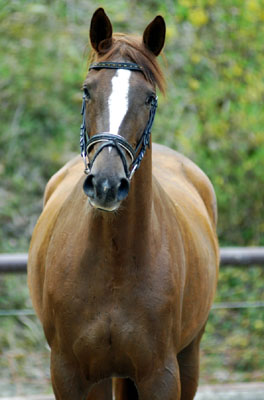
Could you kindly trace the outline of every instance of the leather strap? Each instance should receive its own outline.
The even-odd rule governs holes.
[[[142,72],[143,70],[143,68],[137,64],[136,63],[128,62],[110,62],[104,61],[106,62],[101,62],[93,63],[90,65],[89,70],[94,69],[123,69]]]

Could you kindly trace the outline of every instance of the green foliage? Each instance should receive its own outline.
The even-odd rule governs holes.
[[[209,175],[216,189],[219,207],[219,235],[221,243],[237,245],[264,245],[264,224],[260,217],[264,187],[264,146],[262,101],[264,94],[263,64],[264,58],[262,47],[264,32],[264,4],[262,0],[233,1],[193,0],[182,0],[175,6],[174,1],[149,1],[143,2],[135,1],[101,2],[113,20],[115,31],[142,32],[147,22],[158,13],[163,14],[167,24],[166,59],[162,61],[167,81],[168,90],[165,98],[160,97],[160,105],[153,132],[154,139],[169,145],[191,157]],[[31,231],[41,208],[41,198],[45,184],[52,173],[75,153],[79,152],[78,141],[81,97],[80,88],[87,69],[89,20],[97,5],[81,0],[70,2],[61,0],[47,1],[2,1],[0,9],[0,177],[2,184],[0,205],[4,207],[1,216],[1,251],[26,250]]]
[[[202,354],[201,361],[202,381],[220,382],[251,381],[263,381],[264,377],[263,368],[263,356],[262,347],[264,324],[264,319],[263,308],[246,308],[244,309],[216,309],[211,311],[201,346]],[[264,301],[263,283],[264,279],[264,271],[262,267],[254,267],[249,269],[229,267],[221,271],[218,287],[218,291],[215,302],[245,302]]]
[[[2,396],[14,396],[20,394],[45,393],[48,389],[50,392],[49,353],[40,323],[35,316],[20,315],[19,317],[9,316],[10,317],[0,316],[0,390]],[[2,277],[0,281],[0,310],[12,310],[32,307],[28,294],[25,275]]]
[[[264,115],[263,111],[264,85],[264,54],[263,49],[264,27],[264,0],[156,0],[116,0],[112,2],[81,0],[0,0],[0,227],[0,252],[27,251],[30,236],[42,206],[42,195],[47,180],[61,165],[79,151],[79,136],[81,97],[80,89],[87,70],[87,62],[89,51],[88,34],[91,15],[97,7],[104,6],[114,24],[114,30],[140,33],[156,14],[163,14],[167,25],[167,37],[164,57],[160,59],[167,81],[167,97],[159,96],[159,108],[153,130],[154,139],[178,150],[193,159],[211,178],[217,194],[219,210],[219,237],[222,245],[264,245],[264,222],[261,218],[264,194]],[[240,311],[215,311],[211,313],[202,347],[203,357],[202,373],[206,380],[219,380],[219,370],[227,369],[230,379],[247,379],[250,370],[251,378],[262,379],[255,371],[264,370],[260,350],[264,324],[259,308]],[[20,317],[18,321],[11,319],[1,320],[0,349],[0,368],[12,377],[26,367],[26,355],[31,351],[30,361],[39,368],[39,359],[34,357],[44,343],[37,323],[29,317]],[[263,300],[262,284],[264,276],[260,269],[255,268],[249,271],[234,269],[221,271],[218,300]],[[29,305],[23,277],[0,279],[0,308],[23,308]],[[49,353],[37,353],[47,360]],[[22,350],[14,353],[15,344]],[[13,290],[19,284],[20,291]]]
[[[170,15],[167,48],[170,86],[175,82],[176,115],[172,107],[169,119],[173,121],[174,137],[170,144],[191,156],[211,178],[216,190],[219,208],[219,235],[221,243],[239,245],[264,244],[264,228],[261,212],[263,200],[264,137],[263,132],[264,115],[262,111],[262,105],[264,93],[264,74],[262,66],[264,62],[263,47],[264,23],[264,2],[255,0],[247,1],[208,1],[184,0],[179,2],[179,8],[176,16]],[[176,25],[176,37],[174,29],[170,38],[170,29]]]

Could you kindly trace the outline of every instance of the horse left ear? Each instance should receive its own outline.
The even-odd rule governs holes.
[[[106,14],[103,8],[98,8],[94,13],[91,21],[90,28],[90,39],[92,47],[98,52],[103,48],[111,46],[112,42],[112,25],[110,20]]]
[[[166,28],[165,22],[162,16],[157,16],[146,28],[143,35],[143,42],[147,49],[151,51],[155,56],[159,55],[164,45],[165,40]]]

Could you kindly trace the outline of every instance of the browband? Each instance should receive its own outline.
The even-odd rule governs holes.
[[[99,62],[93,63],[89,66],[89,70],[94,69],[125,69],[135,71],[143,71],[143,68],[137,64],[136,63],[128,62],[110,62],[104,61],[106,62]]]

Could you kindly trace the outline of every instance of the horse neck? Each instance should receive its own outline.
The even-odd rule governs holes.
[[[101,237],[100,242],[106,244],[113,244],[119,248],[128,248],[139,251],[139,247],[146,245],[146,242],[150,236],[151,215],[152,205],[152,160],[151,149],[148,149],[142,162],[140,167],[136,172],[132,179],[129,194],[126,200],[124,200],[117,212],[111,213],[94,211],[94,217],[90,226],[91,231],[95,237]]]

